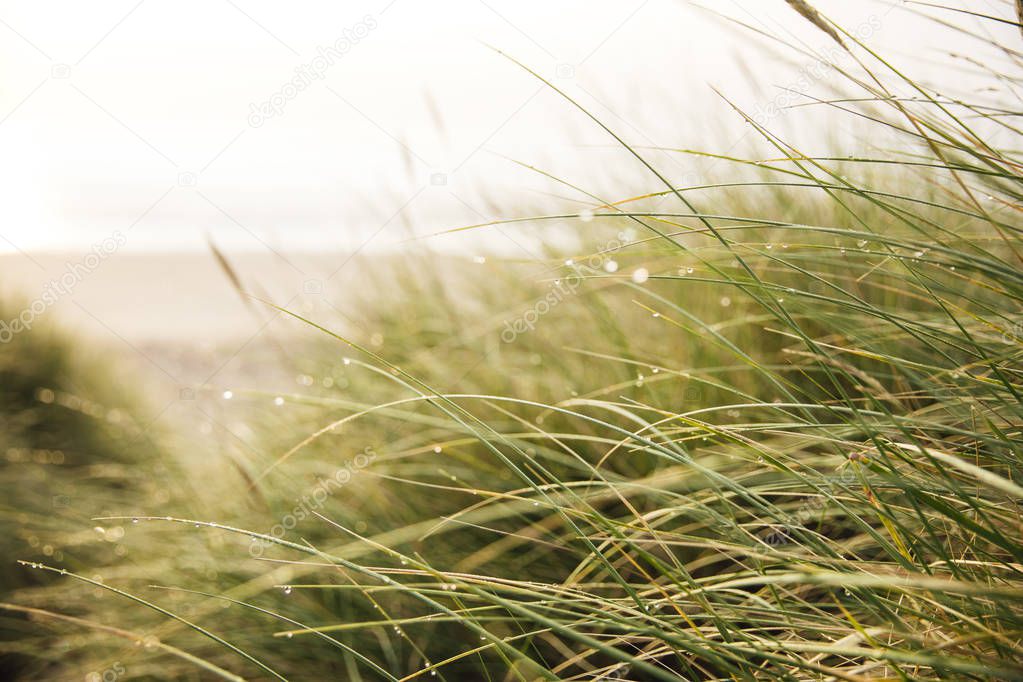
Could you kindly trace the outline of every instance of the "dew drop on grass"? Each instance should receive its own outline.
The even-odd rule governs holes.
[[[228,400],[232,399],[234,394],[231,390],[225,390],[222,394],[223,399]]]
[[[343,363],[346,367],[347,366],[351,364],[351,359],[347,357],[343,358]]]
[[[866,241],[868,240],[861,240],[857,241],[857,246],[861,248],[866,246],[868,242]]]
[[[660,313],[656,312],[655,311],[652,315],[652,317],[657,318],[661,317],[660,316]]]
[[[619,266],[617,262],[613,260],[608,260],[604,265],[604,270],[609,273],[613,273],[617,271]]]
[[[439,454],[442,452],[442,447],[438,445],[439,446],[434,446],[433,451],[434,453]]]
[[[728,307],[731,305],[731,301],[730,297],[726,296],[725,296],[720,299],[720,305],[723,307]]]
[[[140,523],[138,518],[134,518],[130,521],[134,524]]]
[[[476,264],[485,264],[486,262],[486,257],[481,255],[480,255],[473,257],[473,262]]]
[[[592,221],[594,217],[594,212],[590,209],[583,209],[578,215],[579,220],[585,223]]]
[[[292,593],[292,589],[294,589],[289,585],[282,587],[282,591],[284,595],[289,595]]]
[[[285,633],[285,638],[290,639],[293,637],[293,633],[289,632]]]
[[[574,263],[573,259],[568,259],[564,261],[564,265],[570,267],[574,265]]]
[[[632,277],[632,281],[637,284],[641,284],[646,282],[649,278],[649,271],[645,268],[638,268],[633,272]]]
[[[275,397],[273,402],[275,406],[283,406],[285,401],[283,397],[279,396],[278,396],[276,397]]]

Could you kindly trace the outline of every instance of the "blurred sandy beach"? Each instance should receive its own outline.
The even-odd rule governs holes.
[[[279,362],[263,363],[258,359],[287,347],[287,339],[296,334],[310,335],[310,329],[259,300],[242,296],[212,251],[167,253],[118,253],[94,260],[90,269],[83,253],[0,254],[0,295],[18,310],[36,309],[24,319],[33,327],[54,324],[70,332],[71,336],[104,348],[114,360],[152,372],[157,379],[183,385],[233,381],[248,376],[260,384],[275,383],[265,367],[280,369]],[[295,311],[315,312],[317,319],[344,325],[344,314],[326,302],[352,285],[360,262],[346,254],[276,254],[267,252],[230,255],[230,266],[245,292]]]

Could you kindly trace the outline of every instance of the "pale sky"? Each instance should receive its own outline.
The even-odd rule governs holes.
[[[524,196],[539,202],[555,187],[503,157],[543,167],[587,188],[613,188],[616,177],[633,174],[634,162],[610,147],[611,139],[548,87],[493,49],[499,49],[543,75],[635,145],[725,149],[744,135],[742,123],[710,89],[715,86],[743,107],[754,108],[797,80],[803,57],[786,66],[771,57],[765,43],[688,2],[663,0],[533,1],[464,0],[434,3],[400,0],[283,3],[258,0],[210,0],[40,3],[26,0],[0,3],[0,184],[4,196],[0,250],[79,250],[119,229],[128,236],[126,249],[205,249],[204,233],[229,249],[329,249],[372,241],[374,246],[392,245],[404,238],[407,225],[419,233],[494,217],[494,204],[511,213]],[[818,0],[817,7],[850,29],[877,24],[865,41],[892,54],[925,78],[934,76],[943,52],[974,49],[967,40],[907,14],[904,6],[866,0]],[[778,35],[828,51],[832,44],[779,0],[706,1],[706,5]],[[1001,0],[949,1],[956,6],[1011,18],[1011,3]],[[660,154],[666,173],[677,179],[688,173],[687,160]],[[302,90],[288,91],[286,83],[315,69],[322,75]],[[325,67],[317,52],[346,36],[350,39]],[[252,125],[260,103],[273,100],[278,108]],[[979,20],[963,15],[946,15],[957,24],[976,28]],[[1017,39],[1014,29],[985,23],[986,29]],[[849,131],[839,126],[829,133],[841,140]],[[956,77],[968,91],[970,79]]]

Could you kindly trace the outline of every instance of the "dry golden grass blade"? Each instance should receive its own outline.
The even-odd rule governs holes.
[[[828,35],[843,47],[847,49],[839,34],[834,30],[814,7],[804,0],[785,0],[788,4],[802,16]],[[1023,0],[1017,0],[1018,5]]]
[[[1020,25],[1019,27],[1022,35],[1023,33],[1023,0],[1016,0],[1017,20]]]

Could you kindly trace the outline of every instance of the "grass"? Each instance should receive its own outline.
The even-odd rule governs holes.
[[[123,669],[131,679],[653,679],[1023,680],[1023,526],[1020,519],[1023,367],[1020,156],[1013,146],[1015,112],[955,99],[918,84],[836,25],[825,23],[859,60],[842,99],[818,104],[867,119],[892,144],[849,157],[808,155],[750,118],[762,155],[748,159],[683,149],[662,152],[715,159],[724,181],[676,188],[641,150],[616,137],[651,183],[642,197],[598,197],[567,185],[588,207],[513,218],[501,228],[575,237],[572,249],[550,247],[544,269],[491,257],[484,265],[458,265],[423,249],[375,276],[360,301],[346,301],[352,324],[308,318],[310,386],[291,396],[238,391],[232,407],[257,432],[260,449],[153,474],[175,493],[155,505],[143,482],[123,488],[96,472],[73,472],[103,519],[35,531],[67,556],[64,562],[22,548],[28,562],[8,598],[6,651],[18,652],[21,675],[40,678]],[[44,514],[27,492],[4,511],[21,539]],[[1018,51],[1003,44],[1005,70],[990,69],[992,80],[1018,87]],[[96,557],[95,545],[123,548],[123,558]],[[22,400],[4,415],[30,414],[40,407]],[[73,541],[98,523],[103,539]],[[10,485],[26,473],[7,467]],[[28,373],[25,387],[45,380]]]

